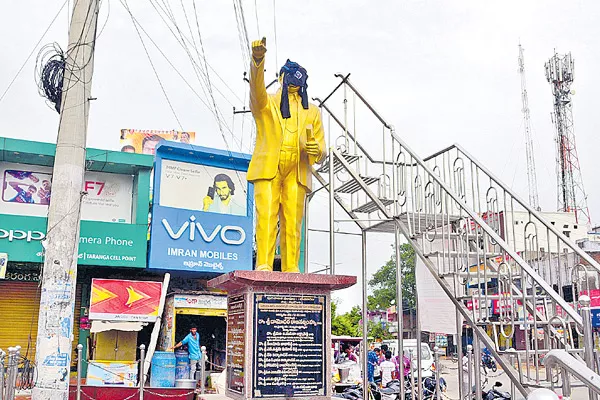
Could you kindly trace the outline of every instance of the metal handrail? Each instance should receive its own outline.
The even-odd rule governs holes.
[[[424,170],[456,203],[460,205],[464,212],[478,224],[520,267],[548,294],[555,293],[554,289],[532,269],[526,261],[515,251],[475,212],[469,207],[465,201],[455,194],[453,190],[425,164],[425,162],[418,157],[393,131],[391,134],[392,138],[402,146],[406,151]],[[561,296],[552,297],[577,324],[582,327],[582,318]]]
[[[463,154],[502,189],[509,193],[522,207],[540,221],[540,222],[578,255],[596,269],[596,271],[600,273],[600,265],[591,256],[581,249],[562,233],[551,224],[547,223],[543,216],[509,188],[491,172],[468,152],[459,144],[456,143],[444,149],[443,149],[424,159],[424,161],[428,161],[451,150],[456,149]]]
[[[340,76],[348,86],[377,118],[383,125],[389,129],[392,140],[398,143],[401,149],[404,149],[414,162],[423,169],[436,184],[460,206],[467,215],[489,235],[491,239],[497,243],[542,289],[551,296],[554,301],[566,312],[580,328],[582,325],[582,318],[563,298],[558,295],[550,285],[506,242],[475,211],[471,209],[467,203],[450,188],[446,182],[440,177],[409,147],[406,144],[393,130],[392,126],[380,116],[360,93],[351,83],[349,78]],[[472,159],[469,154],[465,152],[466,156]],[[482,170],[487,173],[487,170],[483,169]]]
[[[569,374],[578,378],[589,389],[600,395],[600,375],[596,374],[593,370],[589,368],[582,362],[576,359],[563,350],[554,349],[547,353],[543,362],[546,368],[559,367]]]

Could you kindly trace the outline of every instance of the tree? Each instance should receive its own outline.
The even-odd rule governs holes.
[[[396,300],[396,272],[395,253],[393,253],[389,261],[373,274],[372,278],[368,283],[370,289],[372,294],[368,296],[368,310],[377,310],[386,309],[392,305],[392,300]],[[415,254],[414,250],[410,244],[401,244],[399,253],[400,255],[399,266],[402,276],[402,287],[403,305],[398,305],[400,310],[406,307],[410,309],[415,309]]]
[[[384,340],[388,339],[392,339],[395,337],[388,331],[390,330],[386,329],[387,325],[382,324],[382,322],[370,321],[368,323],[368,335],[376,340],[379,339]]]
[[[331,320],[332,334],[340,336],[360,336],[360,321],[362,318],[362,313],[360,307],[356,305],[348,312],[337,316],[337,307],[340,301],[336,300],[331,302]]]

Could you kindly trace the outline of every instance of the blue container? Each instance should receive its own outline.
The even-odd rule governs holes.
[[[173,352],[156,351],[152,359],[150,385],[152,387],[175,387],[175,379],[176,359]]]
[[[189,353],[184,350],[179,350],[175,352],[176,364],[175,379],[189,379],[190,369],[190,364]]]

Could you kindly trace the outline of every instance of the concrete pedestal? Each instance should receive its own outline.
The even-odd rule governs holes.
[[[257,271],[234,271],[207,282],[209,287],[225,289],[228,293],[227,354],[227,396],[237,400],[258,399],[279,399],[288,398],[330,400],[332,355],[331,348],[330,304],[332,291],[349,287],[356,283],[356,277]]]

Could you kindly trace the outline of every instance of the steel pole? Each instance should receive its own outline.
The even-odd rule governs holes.
[[[5,377],[5,360],[6,354],[1,348],[0,351],[0,400],[4,400]]]
[[[400,390],[400,398],[405,399],[404,370],[404,365],[403,358],[404,354],[403,349],[403,317],[404,313],[403,306],[402,279],[402,273],[399,265],[400,255],[400,233],[398,225],[395,223],[395,247],[396,269],[396,311],[397,317],[398,347],[398,359],[400,366],[399,370],[401,371],[399,379],[401,381]]]
[[[439,400],[441,399],[440,382],[440,370],[439,349],[436,345],[434,348],[434,359],[436,367],[435,375],[436,383],[436,399]]]
[[[467,345],[468,366],[468,392],[466,396],[465,397],[469,399],[473,399],[473,383],[472,379],[473,373],[472,375],[474,365],[473,364],[473,346],[471,345]]]
[[[77,348],[77,386],[76,399],[79,400],[81,399],[81,383],[82,361],[82,353],[83,345],[78,343]]]
[[[79,0],[74,2],[66,54],[57,142],[52,175],[52,200],[49,205],[43,273],[42,277],[36,349],[38,380],[32,392],[32,400],[67,400],[69,396],[69,367],[71,363],[71,353],[77,268],[81,201],[84,195],[85,152],[93,70],[99,0]],[[61,365],[43,362],[53,357],[61,361]]]
[[[15,393],[15,385],[17,376],[16,375],[17,371],[15,367],[17,365],[17,361],[16,357],[17,349],[14,347],[8,347],[8,362],[7,366],[8,374],[7,372],[6,392],[6,396],[5,396],[7,400],[13,400]]]
[[[584,356],[587,367],[593,371],[595,369],[594,362],[594,348],[592,328],[592,322],[590,306],[591,302],[590,297],[586,295],[582,295],[579,299],[580,308],[582,319],[584,335]],[[589,392],[589,400],[597,400],[598,398],[597,394],[590,389]]]
[[[368,368],[368,347],[367,340],[368,334],[367,301],[368,297],[367,286],[367,247],[366,231],[363,230],[361,234],[361,245],[362,253],[361,251],[362,289],[362,341],[363,345],[362,364],[363,392],[363,400],[369,400],[369,386],[367,370]]]
[[[144,399],[145,376],[143,372],[143,369],[145,361],[146,346],[142,343],[140,346],[140,368],[139,391],[139,399],[142,400]]]
[[[330,274],[335,276],[335,241],[334,237],[335,227],[334,200],[335,193],[334,188],[334,182],[335,178],[334,171],[334,159],[335,155],[333,151],[330,150],[328,162],[329,166],[329,216],[330,244]]]
[[[200,359],[201,364],[200,368],[201,382],[201,394],[204,394],[205,390],[205,380],[206,382],[205,373],[205,366],[206,348],[205,346],[201,346],[201,361]]]

